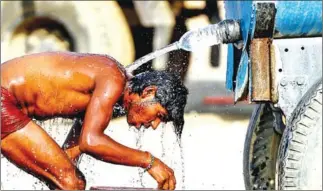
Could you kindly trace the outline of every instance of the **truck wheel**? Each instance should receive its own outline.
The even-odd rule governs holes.
[[[311,87],[313,88],[308,90],[297,106],[288,122],[288,126],[284,132],[279,152],[278,177],[278,189],[281,190],[289,189],[296,190],[322,190],[322,79]]]
[[[243,167],[244,179],[246,190],[275,190],[275,171],[277,154],[279,143],[282,136],[275,131],[276,121],[273,114],[270,104],[266,103],[264,104],[258,104],[254,110],[251,118],[245,140],[244,150],[243,157]]]
[[[135,55],[133,38],[126,19],[118,3],[114,1],[96,1],[94,2],[78,1],[1,1],[1,54],[2,62],[11,58],[35,52],[50,51],[70,51],[92,53],[109,54],[125,66],[133,61]]]

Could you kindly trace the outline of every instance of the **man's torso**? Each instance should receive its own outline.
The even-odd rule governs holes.
[[[91,94],[95,87],[95,80],[97,75],[103,75],[107,78],[119,75],[124,75],[123,71],[117,65],[114,60],[102,55],[81,54],[75,53],[51,52],[25,56],[11,60],[1,65],[1,86],[9,90],[18,101],[22,111],[29,116],[36,118],[49,118],[58,116],[65,117],[75,116],[80,113],[84,112],[91,98]]]

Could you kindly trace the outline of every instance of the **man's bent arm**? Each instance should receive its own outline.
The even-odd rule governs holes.
[[[118,143],[108,136],[104,134],[104,130],[107,128],[113,112],[113,107],[122,94],[124,87],[125,81],[121,76],[120,79],[116,77],[112,79],[108,80],[104,77],[97,79],[96,86],[86,112],[84,120],[82,132],[80,140],[80,150],[100,160],[111,163],[132,166],[136,166],[146,168],[150,162],[150,157],[149,153],[130,148]],[[110,76],[115,74],[109,72]]]

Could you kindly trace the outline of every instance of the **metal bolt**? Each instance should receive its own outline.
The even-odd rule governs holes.
[[[299,85],[299,86],[304,84],[305,82],[304,78],[301,77],[297,78],[297,79],[296,83],[297,81],[297,85]]]
[[[281,87],[282,86],[286,86],[287,84],[287,83],[286,79],[282,78],[280,82]]]

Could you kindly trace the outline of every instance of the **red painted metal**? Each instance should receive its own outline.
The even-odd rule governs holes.
[[[208,105],[234,105],[234,97],[232,96],[205,96],[203,100],[203,104]],[[248,101],[246,100],[244,101],[239,102],[236,104],[248,104]]]

